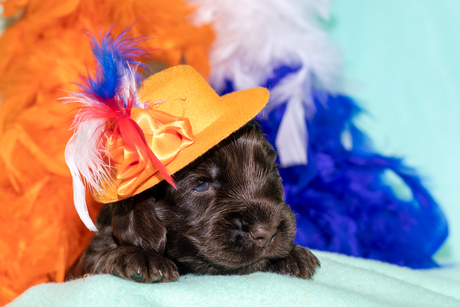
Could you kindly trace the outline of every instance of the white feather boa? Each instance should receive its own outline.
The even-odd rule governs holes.
[[[305,120],[312,117],[315,110],[311,94],[311,90],[313,86],[332,93],[336,92],[341,74],[341,55],[318,25],[318,16],[327,19],[328,15],[329,0],[306,0],[302,1],[288,0],[188,0],[189,3],[198,8],[192,17],[195,24],[212,23],[217,36],[209,56],[211,68],[209,82],[218,91],[224,90],[227,79],[232,81],[235,91],[262,85],[273,76],[273,71],[281,66],[302,67],[297,71],[287,76],[271,89],[271,97],[266,112],[281,104],[287,102],[287,107],[278,132],[276,143],[282,167],[307,163],[307,130]]]

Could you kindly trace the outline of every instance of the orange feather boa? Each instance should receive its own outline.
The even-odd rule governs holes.
[[[210,24],[197,28],[186,21],[192,9],[179,0],[134,0],[114,1],[70,0],[48,0],[10,1],[3,2],[5,15],[23,15],[1,35],[0,40],[0,261],[0,305],[5,305],[32,285],[51,281],[62,282],[67,271],[87,245],[91,235],[79,218],[73,206],[71,175],[64,161],[64,147],[72,134],[69,130],[73,106],[63,104],[55,99],[66,95],[65,90],[76,90],[71,83],[79,80],[79,75],[86,74],[86,65],[91,73],[95,66],[84,27],[97,34],[100,29],[106,30],[114,24],[113,33],[118,33],[135,21],[131,31],[132,35],[150,35],[154,38],[145,42],[147,48],[155,49],[157,56],[151,65],[173,66],[183,61],[193,66],[203,75],[207,75],[209,68],[207,54],[214,37]],[[90,214],[94,217],[101,206],[88,197]]]

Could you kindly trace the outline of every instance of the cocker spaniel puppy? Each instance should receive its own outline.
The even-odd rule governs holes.
[[[217,275],[246,274],[258,271],[286,274],[306,279],[311,278],[320,262],[308,249],[294,244],[296,229],[294,213],[284,201],[282,182],[275,162],[277,154],[265,138],[257,124],[251,121],[214,147],[204,155],[174,175],[177,190],[163,181],[146,191],[135,196],[118,202],[105,204],[98,214],[96,225],[99,230],[95,235],[76,265],[72,275],[77,277],[87,273],[92,274],[108,273],[130,280],[146,283],[175,281],[182,274],[188,273]]]

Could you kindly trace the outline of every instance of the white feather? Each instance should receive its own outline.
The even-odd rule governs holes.
[[[126,68],[122,68],[124,72],[121,81],[121,92],[117,95],[119,95],[122,101],[127,101],[133,98],[135,107],[144,108],[144,105],[138,99],[137,94],[136,71],[131,65]]]
[[[308,156],[305,151],[301,150],[308,147],[308,135],[305,124],[305,119],[303,113],[298,110],[303,108],[303,107],[301,98],[292,98],[288,104],[284,114],[284,119],[288,118],[290,120],[285,120],[281,121],[276,138],[275,142],[279,155],[281,165],[292,165],[301,163],[305,165],[308,163]]]
[[[187,1],[198,8],[193,16],[193,21],[198,24],[212,23],[217,35],[209,56],[211,69],[209,79],[212,86],[219,92],[225,88],[227,79],[233,82],[235,91],[262,85],[273,76],[273,70],[283,65],[302,67],[297,72],[289,75],[271,90],[271,97],[266,109],[269,111],[280,104],[286,102],[292,111],[285,115],[282,125],[284,136],[278,137],[280,147],[278,148],[283,167],[287,166],[306,163],[306,146],[302,147],[308,137],[305,121],[300,128],[299,118],[311,118],[315,110],[310,90],[313,86],[334,93],[338,90],[341,73],[341,55],[318,25],[317,17],[328,18],[329,0],[310,0],[306,1],[286,0],[189,0]],[[286,124],[285,121],[297,123],[296,125]],[[296,144],[294,149],[288,142]],[[287,151],[280,148],[291,148]],[[301,129],[293,132],[292,129]]]
[[[101,187],[101,182],[110,183],[108,171],[110,168],[103,158],[105,151],[101,145],[102,140],[101,136],[105,127],[105,121],[102,119],[94,119],[88,120],[81,112],[76,115],[72,126],[75,130],[74,134],[69,141],[65,150],[65,160],[72,174],[74,198],[74,205],[81,219],[88,228],[93,231],[97,230],[88,213],[85,197],[85,183],[92,189],[100,193],[105,193]],[[80,103],[88,107],[100,103],[93,100],[83,93],[77,92],[70,96],[62,99],[66,102]]]
[[[66,148],[66,154],[74,155],[76,165],[85,182],[98,191],[100,191],[100,187],[101,179],[107,176],[107,166],[103,159],[105,152],[101,145],[101,136],[105,127],[105,121],[102,119],[88,119],[84,112],[90,112],[91,106],[100,104],[83,93],[77,92],[70,96],[62,99],[67,103],[79,103],[88,108],[76,114],[71,128],[75,130],[73,135]],[[71,143],[71,139],[73,143],[72,150],[67,148]]]
[[[68,143],[65,150],[65,159],[68,166],[71,172],[73,183],[73,195],[75,208],[81,219],[88,229],[92,231],[98,231],[91,219],[88,212],[85,196],[86,190],[80,175],[80,170],[84,170],[81,165],[82,161],[79,156],[80,147],[82,139],[82,134],[75,133],[71,138]],[[83,151],[88,151],[88,149],[85,145]],[[89,169],[89,165],[85,167]],[[81,132],[83,130],[77,130]]]

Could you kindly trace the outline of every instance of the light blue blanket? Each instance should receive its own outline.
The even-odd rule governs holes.
[[[182,276],[179,281],[161,284],[139,284],[108,275],[98,275],[59,284],[51,283],[34,286],[11,303],[8,307],[33,306],[79,306],[92,307],[123,306],[300,306],[460,306],[460,267],[426,270],[414,270],[380,262],[325,252],[314,251],[323,265],[312,280],[304,280],[292,277],[269,273],[259,273],[243,276],[204,276],[190,275]]]

